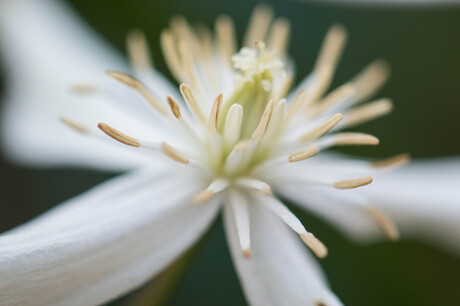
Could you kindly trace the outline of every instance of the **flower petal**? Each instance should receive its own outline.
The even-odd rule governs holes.
[[[219,207],[215,201],[199,206],[193,205],[189,199],[203,186],[190,179],[190,174],[179,176],[177,172],[166,169],[158,172],[148,168],[113,180],[59,206],[54,210],[27,224],[0,237],[0,304],[5,305],[17,304],[76,305],[92,305],[104,303],[137,287],[162,270],[194,242],[210,224],[215,217]]]
[[[377,205],[393,219],[400,229],[403,237],[410,237],[420,239],[428,239],[438,245],[452,251],[460,252],[460,221],[460,194],[459,190],[460,182],[460,157],[414,161],[408,165],[397,170],[374,176],[375,182],[363,190],[373,204]]]
[[[261,305],[265,306],[274,305],[280,306],[285,305],[310,305],[314,306],[321,305],[342,305],[335,295],[327,288],[326,282],[321,270],[306,247],[302,243],[299,237],[294,234],[274,215],[263,207],[263,203],[250,203],[251,229],[251,258],[244,258],[238,240],[238,236],[230,206],[226,205],[224,213],[225,227],[232,257],[249,303],[256,306]]]
[[[65,116],[84,124],[89,124],[92,129],[99,121],[110,123],[119,128],[127,127],[130,132],[135,132],[134,136],[142,136],[146,129],[152,122],[147,124],[137,117],[126,116],[128,105],[123,108],[114,107],[114,99],[102,94],[88,94],[84,96],[73,93],[69,88],[76,83],[85,83],[114,87],[118,97],[141,103],[135,93],[119,84],[113,86],[114,82],[105,77],[105,71],[109,69],[128,71],[128,67],[117,53],[100,40],[60,1],[17,1],[8,0],[0,2],[0,45],[7,74],[7,94],[2,113],[2,127],[4,147],[8,156],[14,160],[36,165],[81,165],[113,170],[128,169],[146,160],[120,146],[111,148],[102,142],[88,140],[62,124],[58,118]],[[111,154],[104,154],[109,150]]]

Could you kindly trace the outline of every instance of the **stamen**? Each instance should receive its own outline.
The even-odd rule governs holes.
[[[317,73],[318,73],[315,85],[311,91],[311,95],[309,97],[309,103],[304,103],[304,107],[309,105],[313,102],[320,98],[327,90],[328,89],[332,79],[333,73],[334,71],[332,66],[328,65],[325,65],[318,68]]]
[[[206,119],[201,111],[197,102],[189,86],[185,84],[181,84],[180,86],[180,90],[184,99],[187,104],[188,107],[191,111],[202,123],[206,124]]]
[[[170,25],[171,23],[171,28],[178,38],[187,42],[188,45],[194,49],[198,50],[197,45],[197,39],[194,31],[184,17],[180,15],[175,15],[171,20]]]
[[[133,65],[136,70],[141,71],[147,69],[151,69],[153,66],[151,60],[151,56],[147,41],[145,34],[141,31],[136,29],[131,31],[128,35],[126,41],[128,54],[130,59],[131,64]]]
[[[266,195],[272,195],[271,188],[268,184],[262,181],[252,178],[241,178],[237,180],[237,184],[243,187],[257,190]]]
[[[65,117],[60,117],[60,121],[71,128],[77,131],[78,132],[86,134],[89,133],[89,129],[83,125],[75,122]]]
[[[313,118],[316,117],[335,106],[339,103],[352,96],[355,92],[354,86],[349,84],[345,84],[331,92],[318,103],[318,106],[316,106],[312,109],[308,111],[308,116]]]
[[[100,129],[106,134],[110,137],[126,145],[135,147],[139,147],[141,146],[140,142],[136,139],[127,135],[126,135],[112,127],[104,123],[100,123],[96,126]]]
[[[228,185],[229,184],[227,180],[218,178],[213,181],[208,187],[200,192],[193,198],[193,202],[196,204],[201,204],[207,202],[212,199],[215,194],[224,190]]]
[[[407,164],[410,160],[410,155],[406,153],[407,154],[402,154],[398,155],[385,159],[373,162],[371,165],[372,167],[380,169],[382,168],[397,167]]]
[[[284,222],[293,230],[300,235],[303,242],[314,252],[317,257],[322,258],[326,257],[328,252],[324,244],[319,240],[311,233],[307,231],[296,216],[283,204],[274,197],[268,196],[264,196],[263,199],[264,199],[263,203]]]
[[[219,16],[216,21],[215,25],[215,29],[217,37],[218,42],[221,49],[224,54],[226,59],[230,60],[233,54],[237,53],[237,47],[234,25],[232,19],[227,16]]]
[[[195,66],[195,62],[191,51],[192,47],[189,43],[184,40],[179,40],[178,44],[179,48],[179,53],[181,58],[182,68],[183,72],[185,72],[184,76],[186,76],[188,81],[191,83],[194,88],[199,88],[201,84],[199,83],[198,78],[198,74]]]
[[[280,133],[280,127],[283,123],[285,110],[286,106],[286,101],[285,99],[281,99],[276,105],[273,110],[271,118],[266,130],[265,135],[265,140],[267,144],[272,141],[273,137],[274,137]]]
[[[354,109],[347,113],[345,123],[347,127],[351,127],[374,119],[381,116],[388,114],[392,110],[393,106],[392,101],[389,99],[385,98],[381,99],[369,103],[365,105]]]
[[[270,100],[267,105],[262,115],[258,125],[254,132],[253,133],[251,139],[253,141],[260,140],[263,136],[264,135],[269,122],[270,122],[271,115],[273,111],[273,100]]]
[[[308,147],[307,148],[292,154],[288,157],[288,161],[291,162],[298,162],[314,156],[318,154],[319,152],[319,147],[316,145],[312,145]]]
[[[349,132],[351,133],[341,133],[334,135],[335,140],[335,144],[340,146],[341,145],[378,145],[380,140],[376,137],[372,135],[363,133],[353,133]]]
[[[343,119],[343,115],[339,113],[335,115],[331,118],[325,121],[310,131],[300,137],[299,142],[301,143],[305,143],[313,141],[319,138],[327,133]]]
[[[114,71],[107,71],[107,75],[129,86],[134,89],[146,99],[150,104],[153,107],[159,112],[164,115],[166,115],[167,111],[165,107],[154,97],[144,85],[144,84],[132,76],[128,74],[120,72]]]
[[[371,97],[374,93],[378,91],[388,78],[390,73],[390,69],[387,63],[383,60],[377,60],[372,63],[356,76],[352,81],[356,88],[355,100],[358,102],[365,100]]]
[[[274,54],[281,57],[285,55],[289,41],[290,28],[290,24],[288,20],[284,18],[277,18],[273,23],[267,42],[269,47],[273,50]]]
[[[236,173],[239,169],[243,162],[243,158],[248,146],[248,142],[247,141],[243,142],[242,142],[235,147],[230,153],[227,157],[224,164],[224,172],[231,175],[232,174]]]
[[[344,27],[340,25],[333,25],[328,31],[325,38],[315,66],[315,70],[325,66],[329,66],[335,68],[339,59],[341,55],[346,41],[347,35],[346,31]]]
[[[208,126],[211,131],[217,132],[217,125],[219,118],[220,108],[222,104],[223,96],[222,94],[219,94],[215,101],[211,110],[210,117],[208,122]]]
[[[174,38],[172,34],[169,30],[163,30],[160,38],[162,51],[169,69],[177,81],[182,81],[182,67],[180,59],[175,43]]]
[[[361,177],[363,178],[350,179],[346,180],[342,180],[334,183],[333,186],[338,189],[351,189],[363,186],[370,184],[373,180],[372,177]]]
[[[86,94],[93,93],[98,91],[98,87],[94,85],[86,84],[75,84],[70,87],[70,90],[75,93],[82,94]]]
[[[193,202],[196,204],[201,204],[207,202],[213,198],[214,194],[215,193],[211,190],[205,189],[200,192],[193,198]]]
[[[243,114],[243,108],[241,105],[234,103],[230,108],[227,114],[225,121],[223,133],[226,144],[230,147],[234,145],[238,140],[240,136]]]
[[[332,80],[333,70],[331,66],[327,65],[318,68],[315,72],[315,79],[312,85],[308,87],[309,93],[300,110],[307,112],[312,103],[318,100],[327,90]]]
[[[395,241],[399,239],[399,232],[397,227],[394,222],[379,209],[377,207],[371,206],[366,206],[365,209],[369,216],[375,221],[390,240]]]
[[[286,76],[281,80],[281,84],[275,88],[273,89],[275,89],[272,94],[272,99],[275,101],[282,99],[287,96],[292,86],[294,79],[294,75],[289,73],[289,74],[284,75]]]
[[[164,141],[161,145],[161,148],[164,154],[173,160],[180,163],[184,164],[188,164],[190,161],[189,159],[182,154],[176,149],[167,143],[165,142]]]
[[[181,114],[180,107],[178,103],[170,96],[167,96],[167,101],[170,107],[171,111],[176,118],[179,119],[182,117]]]
[[[272,9],[268,6],[263,4],[256,7],[253,12],[243,41],[245,46],[252,46],[256,41],[260,41],[265,40],[265,37],[273,17],[273,13]]]
[[[240,245],[242,252],[243,256],[247,258],[251,257],[250,244],[250,222],[248,202],[246,198],[236,191],[231,191],[229,194],[229,203],[232,210],[233,215],[236,227]]]
[[[325,245],[317,238],[311,233],[307,232],[308,233],[304,233],[300,234],[300,237],[303,242],[313,251],[318,258],[324,258],[328,255],[328,251]]]
[[[298,92],[290,106],[288,112],[286,116],[286,120],[287,120],[296,112],[301,108],[304,102],[308,97],[309,95],[307,90],[306,89],[302,89],[302,90]],[[309,101],[311,102],[310,98]]]

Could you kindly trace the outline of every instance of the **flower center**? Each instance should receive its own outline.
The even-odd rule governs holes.
[[[266,107],[273,95],[274,88],[273,83],[277,78],[284,78],[286,74],[284,71],[284,65],[283,61],[274,56],[272,52],[266,48],[265,43],[261,42],[256,42],[256,48],[244,47],[237,53],[232,56],[233,67],[236,73],[237,86],[234,92],[230,98],[226,100],[222,108],[222,113],[227,113],[232,105],[237,103],[243,107],[245,115],[242,119],[241,128],[241,138],[250,138],[255,129]],[[219,125],[219,129],[223,129],[224,124],[224,120],[220,120]]]

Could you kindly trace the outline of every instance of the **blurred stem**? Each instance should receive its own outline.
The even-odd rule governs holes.
[[[190,267],[193,261],[203,246],[210,235],[210,232],[213,231],[217,223],[216,220],[207,232],[200,240],[167,268],[152,281],[147,284],[132,295],[132,297],[125,300],[124,305],[153,306],[163,306],[167,305],[180,282]]]

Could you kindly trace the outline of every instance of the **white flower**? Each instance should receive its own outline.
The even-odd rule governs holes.
[[[254,305],[341,305],[329,289],[320,268],[301,242],[305,243],[317,256],[324,257],[328,251],[272,193],[288,198],[328,219],[348,233],[365,239],[383,231],[391,240],[399,237],[393,219],[404,229],[408,219],[417,218],[417,207],[409,205],[415,200],[424,200],[424,213],[437,211],[429,204],[438,198],[437,192],[430,198],[418,190],[433,184],[403,167],[399,178],[385,172],[408,161],[404,154],[379,163],[350,159],[323,151],[335,145],[377,145],[379,140],[372,135],[339,131],[387,113],[392,109],[389,99],[380,99],[361,106],[356,104],[368,99],[382,84],[389,73],[381,60],[373,63],[350,82],[326,94],[347,35],[341,26],[334,26],[327,35],[313,73],[287,96],[293,77],[292,65],[286,53],[290,23],[283,19],[272,20],[272,11],[264,6],[256,9],[244,40],[244,47],[238,52],[231,19],[224,17],[216,19],[216,39],[205,29],[195,30],[181,18],[172,20],[171,29],[163,31],[161,44],[171,72],[181,84],[180,93],[152,68],[145,40],[138,31],[129,36],[128,47],[135,76],[120,72],[129,70],[118,56],[88,33],[84,26],[57,1],[3,1],[1,8],[1,44],[10,73],[10,91],[3,118],[5,147],[13,158],[36,165],[84,165],[103,169],[131,171],[61,205],[32,221],[0,237],[0,304],[43,304],[74,305],[103,303],[134,289],[161,271],[198,239],[221,210],[234,262],[249,302]],[[438,219],[452,213],[452,220],[457,216],[448,205],[456,200],[446,194],[446,210]],[[382,185],[350,190],[371,183],[373,174],[382,176]],[[67,91],[69,84],[76,84],[72,89],[86,95],[75,95]],[[107,68],[110,78],[98,79]],[[396,207],[391,205],[394,199],[405,200]],[[451,180],[440,177],[438,182],[452,184]],[[424,166],[414,165],[415,171],[423,171]],[[58,118],[73,129],[63,127]]]

